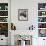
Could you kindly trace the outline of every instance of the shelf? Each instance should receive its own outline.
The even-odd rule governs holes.
[[[9,11],[7,10],[0,10],[1,11]]]
[[[46,22],[37,22],[40,23],[46,23]]]
[[[46,37],[46,3],[39,3],[38,6],[38,36],[41,37]]]
[[[9,24],[8,19],[8,3],[0,3],[0,28],[1,32],[0,30],[0,35],[5,35],[5,37],[8,37],[8,22]]]
[[[42,16],[37,16],[40,17],[46,17],[46,15]]]
[[[9,17],[7,16],[0,16],[1,17]]]
[[[7,22],[0,22],[1,23],[9,23]]]
[[[46,29],[46,28],[37,28],[40,29]]]
[[[46,11],[46,10],[37,10],[40,11]]]

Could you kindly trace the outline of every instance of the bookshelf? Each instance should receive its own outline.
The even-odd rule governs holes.
[[[39,37],[46,37],[46,3],[38,3],[38,27]]]
[[[5,35],[5,37],[8,37],[8,3],[0,3],[0,35]]]

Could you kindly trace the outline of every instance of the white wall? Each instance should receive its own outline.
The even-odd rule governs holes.
[[[38,30],[37,30],[37,27],[38,27],[38,18],[37,17],[38,17],[38,3],[46,3],[46,0],[11,0],[11,22],[15,24],[17,30],[16,31],[18,30],[19,33],[19,30],[23,30],[24,31],[24,30],[27,30],[29,26],[31,26],[33,24],[35,26],[35,32],[36,32],[36,34],[33,33],[34,34],[34,36],[36,36],[37,35],[38,36]],[[28,21],[18,21],[18,9],[28,9]],[[41,46],[39,45],[41,43],[43,44],[43,40],[41,40],[42,38],[38,38],[38,37],[35,38],[35,37],[33,38],[33,46]],[[39,43],[39,44],[38,43]]]
[[[27,30],[29,27],[30,26],[33,24],[33,26],[34,24],[36,28],[37,23],[36,25],[37,21],[37,2],[36,1],[28,0],[12,0],[11,3],[11,15],[12,17],[11,18],[12,22],[16,25],[16,29],[19,30]],[[18,18],[18,9],[28,9],[28,21],[19,21]],[[33,2],[33,3],[32,4],[32,2]]]
[[[34,25],[36,30],[38,26],[37,22],[38,24],[38,17],[37,19],[38,11],[38,3],[41,3],[39,2],[44,3],[46,2],[46,0],[11,0],[11,22],[15,24],[13,25],[15,25],[17,30],[25,30],[29,29],[29,26]],[[18,18],[18,9],[28,9],[28,21],[19,21]]]

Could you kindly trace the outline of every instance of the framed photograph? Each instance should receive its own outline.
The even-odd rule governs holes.
[[[39,37],[46,37],[46,29],[39,29]]]
[[[21,21],[28,21],[28,9],[18,9],[18,20]]]

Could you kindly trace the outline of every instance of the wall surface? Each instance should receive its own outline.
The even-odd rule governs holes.
[[[15,24],[13,25],[15,25],[17,30],[15,30],[19,32],[19,30],[23,30],[24,31],[29,29],[29,26],[34,25],[35,29],[34,32],[35,30],[36,34],[32,33],[35,34],[32,36],[34,36],[32,40],[33,44],[32,42],[33,46],[44,46],[43,38],[38,37],[38,29],[37,31],[38,25],[38,17],[37,19],[38,15],[38,3],[46,3],[46,0],[11,0],[11,22]],[[18,9],[28,9],[28,21],[19,21],[18,18]],[[26,33],[26,32],[25,31],[25,33]],[[36,36],[37,36],[37,37],[36,38]]]
[[[46,46],[46,38],[41,38],[41,37],[38,37],[38,30],[37,30],[37,27],[38,27],[38,18],[37,17],[38,17],[38,3],[46,3],[46,0],[11,0],[11,11],[10,11],[10,9],[9,9],[9,17],[10,17],[10,15],[11,15],[11,22],[14,23],[15,26],[15,25],[17,30],[16,31],[20,33],[20,31],[23,32],[24,35],[24,32],[25,32],[25,35],[27,33],[25,30],[28,30],[29,31],[28,29],[29,29],[29,26],[34,25],[35,26],[35,30],[34,30],[36,33],[33,33],[33,35],[34,37],[32,38],[32,44],[33,46]],[[20,21],[18,20],[18,9],[28,9],[28,21]],[[13,43],[9,43],[13,45],[14,44],[14,36],[12,37],[12,35],[14,35],[14,32],[13,31],[11,37],[12,37],[12,39],[11,42],[13,42]],[[8,2],[8,0],[0,0],[0,3],[7,3]],[[7,44],[7,42],[5,41],[4,44]],[[45,41],[43,39],[45,39]],[[10,7],[10,4],[9,7]],[[1,44],[1,41],[0,41]],[[10,13],[11,12],[11,14]],[[11,39],[10,37],[9,37]],[[4,39],[5,40],[5,38]],[[19,31],[20,30],[20,31]],[[22,31],[21,30],[22,30]],[[29,34],[29,33],[28,33]],[[37,37],[36,36],[37,36]],[[9,40],[9,39],[8,39]],[[10,42],[10,41],[9,42]],[[6,42],[6,43],[5,42]],[[45,45],[44,45],[45,44]]]
[[[12,15],[11,20],[12,20],[11,23],[12,21],[15,25],[17,30],[28,30],[29,28],[29,26],[34,25],[35,27],[36,30],[38,26],[37,22],[38,24],[38,17],[37,19],[38,11],[38,3],[41,3],[39,2],[44,3],[45,3],[46,0],[11,0],[11,17]],[[18,18],[18,9],[28,9],[28,21],[19,21]]]
[[[37,29],[37,2],[32,0],[12,0],[11,3],[11,16],[12,14],[11,21],[12,19],[11,23],[12,21],[15,25],[17,30],[28,30],[29,28],[29,26],[34,25]],[[19,21],[18,18],[18,9],[28,9],[28,21]]]
[[[29,28],[29,26],[34,25],[36,30],[38,26],[38,17],[37,19],[38,15],[38,3],[45,3],[46,1],[46,0],[11,0],[11,22],[15,24],[13,25],[15,25],[17,30],[28,30]],[[18,9],[28,9],[28,21],[19,21],[18,18]]]

